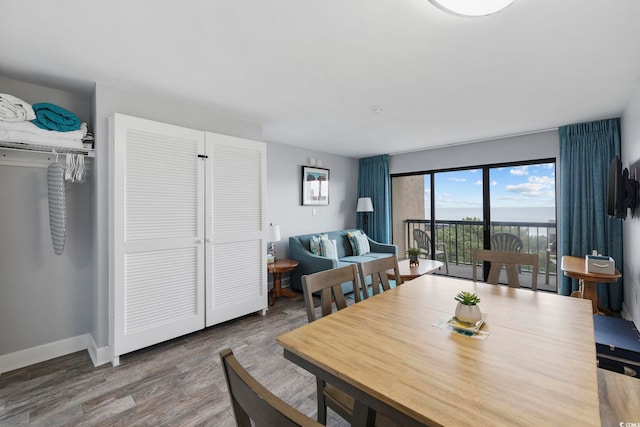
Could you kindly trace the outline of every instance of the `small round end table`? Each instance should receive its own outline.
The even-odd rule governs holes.
[[[277,259],[272,263],[267,263],[267,271],[273,274],[274,281],[273,288],[269,292],[269,304],[270,306],[274,304],[276,298],[283,296],[291,298],[297,296],[298,293],[282,288],[281,278],[282,274],[294,270],[299,264],[299,262],[295,260],[285,259]]]
[[[442,262],[429,259],[421,259],[418,266],[412,267],[410,265],[409,258],[398,262],[400,276],[403,282],[408,281],[433,272],[443,266]],[[393,279],[395,278],[395,273],[392,269],[386,271],[388,278]]]

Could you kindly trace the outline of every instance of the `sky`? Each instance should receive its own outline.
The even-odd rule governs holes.
[[[555,163],[497,168],[491,168],[490,173],[490,195],[492,208],[505,207],[555,207]],[[463,207],[476,208],[482,208],[482,169],[435,173],[436,207],[445,208],[459,208]],[[425,199],[428,203],[430,194],[429,176],[425,176]]]

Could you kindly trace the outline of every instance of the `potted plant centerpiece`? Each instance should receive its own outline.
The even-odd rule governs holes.
[[[455,312],[456,319],[466,323],[474,324],[482,319],[482,314],[477,304],[482,300],[474,293],[465,291],[461,291],[454,299],[458,302]]]
[[[410,267],[414,267],[418,265],[419,263],[418,257],[420,254],[420,248],[414,247],[412,247],[407,250],[407,253],[409,257],[409,261]]]

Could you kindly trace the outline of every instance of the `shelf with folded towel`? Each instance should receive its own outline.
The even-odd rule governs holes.
[[[95,150],[91,148],[87,148],[58,146],[40,144],[26,143],[10,141],[0,141],[0,148],[25,151],[32,151],[52,154],[56,153],[61,154],[65,154],[69,153],[74,154],[82,154],[88,157],[95,157]]]

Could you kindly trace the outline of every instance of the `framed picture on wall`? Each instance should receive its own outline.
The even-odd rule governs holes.
[[[320,168],[314,167],[302,166],[302,205],[311,205],[316,206],[329,204],[329,169]]]

